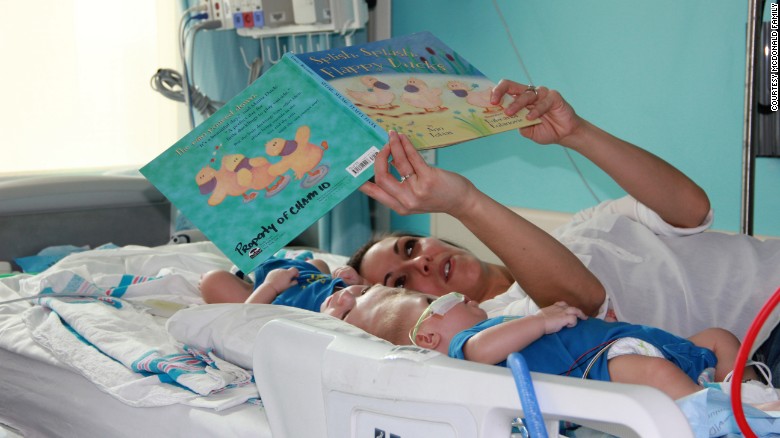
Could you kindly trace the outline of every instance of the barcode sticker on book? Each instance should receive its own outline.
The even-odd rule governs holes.
[[[364,170],[374,163],[375,157],[379,151],[375,146],[371,146],[368,151],[367,151],[351,164],[347,167],[347,171],[351,173],[355,177],[359,176]]]

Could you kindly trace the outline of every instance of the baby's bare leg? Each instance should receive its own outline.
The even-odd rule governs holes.
[[[202,276],[199,285],[202,296],[206,303],[243,303],[249,296],[252,293],[253,285],[245,281],[228,271],[220,270],[216,270],[208,272]]]
[[[663,358],[628,354],[609,359],[608,368],[612,382],[647,385],[657,388],[675,400],[703,389],[697,384],[685,373],[673,363]]]
[[[728,373],[733,370],[738,352],[741,345],[737,337],[727,330],[718,328],[712,328],[701,331],[688,339],[698,346],[710,349],[716,354],[717,362],[715,377],[716,381],[723,381]],[[751,366],[744,369],[743,380],[759,380],[755,371]]]

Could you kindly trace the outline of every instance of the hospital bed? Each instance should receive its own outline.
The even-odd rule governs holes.
[[[0,221],[27,222],[52,214],[59,220],[26,232],[37,236],[5,235],[3,242],[13,243],[4,258],[20,256],[19,241],[29,237],[37,243],[22,251],[36,251],[42,246],[70,243],[66,240],[43,241],[52,228],[73,230],[72,239],[104,226],[66,223],[68,216],[82,222],[90,210],[124,209],[126,214],[105,219],[121,230],[135,233],[115,246],[73,253],[39,275],[21,274],[0,278],[0,301],[73,288],[124,291],[108,303],[75,301],[65,304],[126,313],[105,325],[112,335],[138,337],[123,328],[132,319],[147,321],[144,329],[166,346],[212,352],[226,374],[250,371],[255,381],[201,396],[156,374],[134,372],[103,352],[102,340],[82,335],[80,319],[92,311],[73,312],[45,300],[41,306],[28,301],[0,305],[0,425],[25,437],[74,436],[181,436],[326,437],[399,436],[484,437],[511,436],[513,419],[524,416],[510,370],[456,360],[425,350],[390,345],[338,320],[320,314],[278,306],[228,304],[203,306],[196,286],[200,274],[210,269],[230,269],[231,263],[209,242],[174,245],[157,242],[138,244],[153,231],[136,225],[146,221],[143,215],[166,215],[168,206],[149,186],[132,179],[87,177],[81,183],[114,191],[104,195],[98,208],[95,195],[68,194],[62,181],[31,179],[29,188],[17,181],[6,191],[0,182],[0,198],[7,199],[24,192],[27,206],[48,205],[48,209],[37,212],[2,211],[6,202],[0,202]],[[636,437],[692,437],[686,418],[672,400],[653,388],[532,374],[539,405],[552,437],[563,420],[617,436]],[[334,265],[344,262],[343,256],[319,254]],[[436,232],[446,235],[447,226],[434,219]],[[108,242],[115,237],[97,237]],[[121,284],[130,276],[132,284]]]

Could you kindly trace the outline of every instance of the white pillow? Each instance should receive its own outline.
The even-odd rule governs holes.
[[[209,304],[184,309],[177,312],[167,320],[167,330],[178,342],[203,350],[213,349],[218,357],[246,369],[251,369],[255,336],[261,327],[271,320],[278,319],[286,319],[324,329],[377,341],[389,345],[386,341],[380,339],[352,325],[330,316],[302,309],[278,305],[230,303],[226,304]]]

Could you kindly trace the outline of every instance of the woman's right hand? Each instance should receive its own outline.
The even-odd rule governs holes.
[[[477,190],[472,183],[462,176],[445,170],[429,166],[405,135],[390,130],[388,144],[377,154],[374,164],[375,175],[374,182],[368,182],[359,188],[362,192],[402,215],[436,212],[448,213],[457,216],[457,211],[464,207],[466,198]],[[403,177],[400,182],[391,172],[391,165]]]

